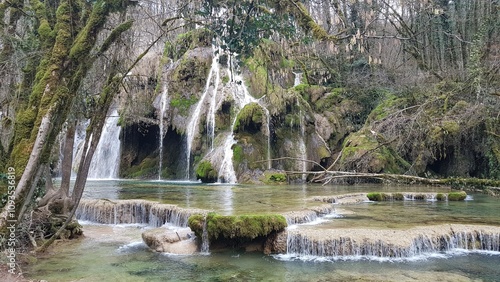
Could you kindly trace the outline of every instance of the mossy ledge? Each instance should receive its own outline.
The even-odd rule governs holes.
[[[198,238],[202,238],[203,228],[205,221],[210,244],[220,242],[230,243],[234,246],[252,241],[259,238],[266,238],[270,235],[282,231],[288,226],[284,216],[275,214],[267,215],[250,215],[226,216],[211,212],[206,215],[198,214],[190,216],[188,222],[189,227],[193,230]]]
[[[406,199],[413,200],[422,200],[451,201],[462,201],[466,199],[467,193],[463,191],[453,191],[455,192],[443,193],[385,193],[377,192],[367,193],[366,196],[369,200],[374,201],[401,201]]]

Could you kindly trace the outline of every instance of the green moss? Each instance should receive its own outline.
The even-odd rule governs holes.
[[[125,177],[130,178],[139,178],[137,179],[147,178],[152,176],[158,173],[157,164],[158,166],[158,160],[155,158],[144,158],[140,164],[129,168],[125,173]]]
[[[196,103],[197,101],[198,100],[194,97],[186,98],[178,97],[180,98],[172,98],[170,101],[170,106],[179,110],[182,115],[186,115],[188,112],[190,107]]]
[[[366,195],[369,200],[372,201],[382,201],[384,200],[383,193],[377,192],[372,192],[374,193],[369,193]]]
[[[465,200],[466,196],[467,196],[466,192],[462,191],[458,191],[460,192],[452,192],[448,193],[448,200],[451,201],[461,201]]]
[[[217,181],[218,175],[218,171],[213,168],[211,163],[209,161],[205,160],[199,163],[196,169],[196,175],[197,179],[199,179],[204,183],[213,183]]]
[[[244,153],[243,148],[241,145],[235,144],[233,147],[233,161],[235,166],[238,166],[244,159]]]
[[[287,182],[287,177],[286,173],[265,171],[263,176],[261,180],[263,183],[272,185],[273,184],[286,184]]]
[[[250,103],[245,106],[238,114],[234,128],[235,133],[242,131],[256,132],[259,131],[263,123],[264,115],[263,109],[259,104],[255,103]]]
[[[230,216],[225,216],[214,213],[209,213],[206,217],[206,222],[208,237],[211,242],[218,240],[227,240],[239,242],[251,241],[252,240],[259,237],[264,237],[276,232],[283,231],[287,225],[286,220],[282,215],[252,215]],[[201,215],[193,215],[188,220],[189,227],[194,231],[196,235],[200,238],[203,231],[203,225],[205,218]]]
[[[105,52],[111,45],[111,44],[115,42],[122,33],[130,29],[131,28],[134,21],[130,20],[123,23],[122,23],[114,29],[112,31],[108,37],[101,46],[100,50],[98,51],[101,53]]]
[[[345,89],[343,88],[338,88],[334,89],[324,97],[319,99],[315,104],[315,106],[316,110],[321,111],[329,110],[334,106],[339,104],[344,98]],[[311,87],[308,91],[312,91]]]
[[[199,47],[209,47],[212,41],[213,35],[209,30],[205,29],[196,29],[183,34],[179,34],[174,42],[166,42],[164,50],[164,56],[172,58],[173,60],[177,60],[183,56],[188,50],[193,49]]]
[[[447,135],[449,134],[453,135],[458,133],[460,129],[460,127],[456,121],[451,121],[447,120],[449,121],[443,121],[442,124],[442,129]]]
[[[436,200],[440,201],[444,201],[448,198],[447,197],[444,193],[438,193],[436,196]]]
[[[343,169],[361,171],[374,173],[385,172],[398,174],[410,167],[409,163],[399,156],[393,149],[383,144],[387,141],[382,135],[372,133],[367,130],[361,130],[350,135],[345,139],[342,151],[341,164]]]

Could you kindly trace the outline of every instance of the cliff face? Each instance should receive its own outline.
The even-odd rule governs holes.
[[[161,71],[152,97],[149,121],[133,122],[123,127],[121,177],[156,178],[161,172],[161,179],[203,179],[207,181],[234,181],[248,183],[280,182],[280,171],[295,171],[289,180],[304,181],[308,175],[300,173],[334,165],[332,169],[367,172],[409,173],[417,175],[428,175],[474,177],[498,177],[499,149],[498,137],[491,134],[499,130],[493,110],[489,105],[479,104],[458,91],[457,85],[427,83],[434,88],[414,87],[403,91],[395,83],[347,82],[341,87],[323,82],[329,76],[313,70],[313,62],[299,68],[294,60],[274,42],[266,41],[250,56],[236,59],[211,44],[210,33],[203,30],[195,30],[179,36],[176,41],[167,45],[160,67]],[[381,71],[370,68],[360,71],[369,76],[379,76]],[[161,153],[162,167],[160,172],[160,131],[163,136]]]

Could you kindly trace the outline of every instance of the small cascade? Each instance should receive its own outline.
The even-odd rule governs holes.
[[[234,122],[233,122],[230,133],[228,133],[223,145],[223,156],[222,163],[219,170],[218,182],[233,183],[233,184],[237,182],[236,172],[235,174],[232,158],[233,158],[233,153],[232,146],[237,143],[235,139],[234,140],[234,135],[232,131],[234,127]]]
[[[219,171],[218,182],[237,183],[237,178],[235,173],[232,159],[233,155],[232,146],[237,142],[234,138],[234,127],[236,123],[238,114],[240,110],[244,108],[247,104],[254,103],[258,103],[258,100],[252,97],[249,93],[244,82],[243,77],[239,74],[233,74],[229,68],[228,71],[228,76],[234,79],[230,82],[231,86],[231,93],[235,102],[236,106],[236,114],[231,124],[230,132],[226,138],[224,144],[224,156]]]
[[[208,254],[209,252],[209,241],[207,227],[207,223],[206,216],[205,216],[203,224],[202,237],[202,242],[200,250],[201,253]]]
[[[500,252],[500,227],[457,225],[419,227],[407,230],[380,230],[376,231],[365,229],[318,230],[298,229],[288,230],[287,241],[287,254],[302,257],[306,256],[327,257],[361,257],[396,258],[407,258],[434,253],[452,251],[457,249],[489,251]]]
[[[163,165],[163,139],[166,133],[165,128],[164,115],[167,109],[168,101],[168,86],[166,83],[162,92],[160,103],[159,125],[159,132],[160,130],[159,137],[159,159],[158,176],[158,180],[161,180],[161,177]]]
[[[89,169],[88,178],[93,179],[110,179],[117,178],[120,165],[120,141],[119,137],[121,128],[118,124],[119,118],[117,109],[113,109],[106,119],[102,130],[102,134],[97,147],[93,156],[91,164]]]
[[[293,87],[295,87],[299,85],[300,84],[301,84],[302,77],[303,73],[301,72],[293,72],[294,76],[295,76],[294,80],[294,84]]]
[[[307,151],[305,141],[305,131],[304,118],[301,107],[300,106],[299,100],[297,98],[297,106],[299,109],[299,127],[300,133],[299,144],[299,148],[298,153],[299,151],[299,157],[302,161],[300,163],[300,168],[302,172],[304,172],[302,175],[302,180],[306,181],[307,177],[307,174],[305,173],[307,170]]]
[[[334,215],[337,217],[342,217],[336,214],[335,209],[333,205],[323,205],[321,206],[315,207],[311,209],[299,211],[295,211],[284,213],[283,216],[285,217],[288,226],[300,224],[304,224],[313,222],[318,220],[318,219],[327,215]]]
[[[207,127],[208,142],[210,143],[210,150],[211,152],[214,148],[215,130],[215,120],[216,102],[217,92],[220,82],[220,69],[218,66],[219,60],[218,53],[214,59],[216,62],[216,66],[214,69],[215,77],[213,89],[213,93],[212,93],[210,101],[206,127]]]
[[[83,199],[80,203],[75,214],[78,220],[89,221],[104,224],[146,224],[155,227],[159,227],[165,224],[170,224],[175,226],[184,227],[188,227],[188,218],[194,214],[205,213],[205,211],[196,209],[185,209],[174,205],[164,204],[142,200],[120,200],[116,201],[102,200],[89,200]]]
[[[267,167],[269,170],[272,169],[271,150],[271,137],[272,139],[271,132],[270,117],[270,113],[268,109],[262,105],[261,105],[266,115],[266,119],[267,131],[266,130],[267,138],[267,152],[266,156],[268,161],[268,165]]]
[[[236,183],[237,179],[232,160],[233,154],[232,147],[236,142],[233,132],[239,111],[245,107],[248,103],[259,103],[266,114],[267,127],[268,145],[268,168],[271,168],[271,146],[270,115],[268,110],[256,99],[251,96],[248,91],[241,75],[233,72],[233,56],[224,52],[213,45],[213,53],[212,64],[209,72],[204,90],[190,117],[186,131],[186,178],[189,179],[191,172],[191,152],[194,140],[199,131],[198,126],[200,118],[206,114],[206,127],[209,149],[206,153],[213,160],[213,164],[217,165],[219,169],[218,181],[228,183]],[[215,150],[214,146],[215,136],[215,117],[218,105],[225,101],[229,100],[227,95],[231,95],[234,102],[233,112],[235,114],[232,120],[230,130],[222,135],[226,137],[219,138],[222,144],[218,146],[220,149]],[[227,55],[229,67],[222,67],[227,73],[226,77],[230,78],[228,83],[221,84],[221,67],[219,60],[221,54]]]
[[[220,82],[220,78],[219,51],[213,46],[214,55],[212,59],[211,67],[207,78],[204,90],[187,125],[186,132],[187,139],[186,144],[186,173],[185,178],[190,179],[190,169],[191,163],[190,159],[193,140],[197,132],[200,117],[203,111],[204,102],[212,87],[211,99],[209,112],[210,116],[207,117],[207,127],[209,127],[209,136],[213,149],[213,144],[215,125],[215,97],[217,93],[217,88]]]

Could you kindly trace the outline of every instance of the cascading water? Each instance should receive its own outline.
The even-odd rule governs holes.
[[[300,104],[298,98],[297,101],[297,106],[299,109],[299,128],[300,132],[299,145],[299,157],[302,161],[300,163],[300,168],[302,172],[304,172],[302,175],[302,180],[306,180],[307,176],[306,172],[307,170],[307,151],[305,141],[305,130],[304,119],[302,111],[302,109],[300,109]]]
[[[300,106],[299,100],[297,98],[296,104],[299,109],[299,128],[300,132],[299,147],[299,158],[302,160],[300,164],[300,168],[303,173],[304,171],[304,174],[302,174],[302,180],[306,180],[307,176],[305,173],[307,170],[307,162],[304,160],[307,160],[307,153],[305,141],[305,128],[303,115],[302,110]],[[294,87],[299,85],[301,83],[302,77],[302,73],[300,72],[292,72],[295,76],[294,83]]]
[[[118,125],[119,117],[117,109],[113,109],[106,119],[100,140],[93,156],[88,175],[88,178],[93,179],[110,179],[117,178],[120,165],[120,142],[119,138],[121,127]]]
[[[206,216],[205,216],[203,224],[201,243],[202,242],[200,249],[200,252],[206,254],[210,253],[209,252],[209,242],[207,226],[207,220]]]
[[[301,85],[302,75],[304,73],[300,72],[293,72],[294,76],[295,76],[294,79],[294,86],[292,87],[295,87],[299,85],[300,83]]]
[[[231,124],[231,128],[229,133],[224,143],[224,157],[219,171],[218,182],[236,183],[237,179],[232,160],[233,156],[233,152],[232,147],[236,142],[234,138],[234,127],[236,123],[238,113],[247,105],[251,103],[258,103],[259,101],[250,95],[245,85],[243,78],[240,74],[233,74],[229,68],[228,71],[228,76],[234,79],[230,82],[231,86],[231,93],[235,102],[236,106],[236,115]]]
[[[208,112],[212,115],[207,117],[207,126],[211,125],[209,136],[213,149],[213,144],[215,124],[215,98],[220,80],[219,52],[215,46],[212,46],[214,54],[204,90],[187,125],[186,134],[187,138],[186,145],[186,173],[185,178],[190,179],[190,168],[191,164],[190,160],[192,144],[197,130],[200,117],[203,111],[204,100],[210,91],[210,87],[213,85],[211,96],[210,111]]]
[[[205,87],[200,99],[192,113],[186,131],[187,140],[186,151],[186,178],[189,179],[191,167],[191,151],[194,139],[198,131],[199,120],[204,113],[206,113],[206,127],[209,150],[207,154],[214,152],[215,129],[215,116],[218,103],[224,100],[229,92],[235,102],[234,110],[236,114],[231,123],[231,128],[223,142],[222,149],[214,153],[215,162],[219,165],[219,173],[218,178],[219,182],[236,183],[237,179],[233,166],[232,157],[233,156],[232,147],[236,142],[234,138],[233,131],[236,121],[237,114],[246,105],[253,102],[260,104],[266,114],[268,143],[268,150],[267,154],[268,162],[268,168],[271,168],[270,143],[271,136],[270,127],[270,113],[259,101],[250,95],[245,85],[241,75],[233,73],[231,64],[232,60],[232,56],[227,53],[229,65],[226,69],[229,82],[224,84],[221,90],[221,66],[219,62],[220,55],[224,53],[222,50],[212,46],[213,53],[212,64],[207,79]],[[209,108],[204,108],[207,104]]]
[[[203,214],[207,211],[196,209],[189,209],[181,208],[175,205],[164,204],[142,200],[126,200],[116,201],[83,199],[75,212],[76,219],[80,220],[89,221],[104,224],[147,224],[153,227],[159,227],[167,223],[180,227],[188,227],[188,217],[194,214]]]
[[[496,227],[460,225],[447,225],[443,226],[418,227],[407,230],[379,230],[375,233],[371,229],[335,230],[328,230],[322,231],[296,228],[292,230],[287,229],[287,254],[300,257],[330,257],[334,258],[345,257],[359,258],[364,257],[391,258],[409,258],[434,253],[452,251],[458,249],[467,250],[500,251],[500,229]]]
[[[268,169],[272,169],[271,150],[271,131],[270,118],[270,114],[269,110],[265,107],[261,105],[266,115],[266,120],[267,130],[266,135],[267,133],[267,154],[266,154],[268,162]]]
[[[160,103],[159,125],[159,161],[158,176],[158,180],[161,180],[162,169],[163,165],[163,139],[165,135],[165,130],[164,115],[167,109],[168,101],[168,86],[166,83],[162,92]]]

